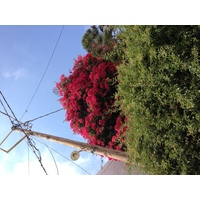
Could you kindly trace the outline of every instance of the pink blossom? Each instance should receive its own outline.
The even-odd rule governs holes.
[[[123,125],[125,121],[120,115],[116,117],[116,114],[112,114],[109,110],[112,110],[115,102],[114,93],[116,90],[115,86],[111,85],[109,80],[116,76],[116,65],[110,62],[106,62],[99,58],[95,58],[89,53],[84,56],[80,56],[74,61],[74,65],[68,77],[62,74],[60,78],[60,82],[55,84],[57,89],[58,89],[60,97],[60,102],[66,111],[66,120],[70,121],[70,125],[74,132],[81,135],[83,138],[87,139],[90,144],[105,146],[109,148],[119,149],[120,151],[120,146],[116,146],[116,142],[120,140],[125,141],[125,132],[127,129],[127,127]],[[109,125],[112,120],[112,127]],[[113,126],[114,122],[116,124]]]

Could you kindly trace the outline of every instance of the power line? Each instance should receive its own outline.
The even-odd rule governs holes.
[[[12,118],[8,113],[2,101],[0,100],[1,103],[4,109],[4,111],[7,113],[0,112],[6,115],[6,117],[7,115],[10,120],[12,125],[13,125],[13,120],[12,122],[11,118],[13,119],[15,118]],[[11,109],[6,100],[4,96],[0,90],[0,93],[7,105],[9,109]],[[15,117],[14,114],[13,116]],[[13,114],[13,113],[12,112],[12,114]]]
[[[52,53],[50,57],[49,61],[44,72],[38,85],[30,101],[23,114],[21,118],[20,117],[20,122],[21,120],[25,114],[28,110],[28,109],[32,102],[39,88],[46,73],[49,67],[50,63],[52,59],[58,44],[64,28],[64,27],[63,25],[59,35],[56,43]]]
[[[28,121],[24,123],[18,121],[15,115],[12,111],[11,107],[10,107],[2,93],[1,91],[0,93],[4,99],[4,100],[11,111],[15,118],[14,118],[8,114],[8,113],[2,101],[0,100],[1,103],[6,113],[5,113],[1,111],[0,112],[1,113],[7,116],[7,118],[8,116],[13,126],[14,124],[14,122],[10,119],[13,119],[18,122],[18,127],[19,125],[19,123],[25,127],[27,127],[25,126],[29,127],[29,123],[36,120],[41,118],[44,117],[49,116],[47,115],[53,114],[60,111],[64,109],[64,108],[57,110],[41,116]],[[53,159],[56,166],[57,172],[58,175],[59,173],[59,171],[54,157],[51,151],[48,146],[47,146],[44,141],[43,141],[44,143],[42,144],[46,145],[46,147],[47,147]],[[28,150],[28,174],[30,173],[30,169],[29,156],[29,148]],[[36,156],[39,160],[41,156],[40,157],[40,153],[39,156],[37,154]],[[27,145],[29,146],[30,145],[27,141]],[[37,147],[36,149],[38,150]],[[33,150],[34,152],[34,149]]]
[[[29,147],[31,147],[33,152],[38,159],[39,162],[41,166],[46,174],[47,175],[48,175],[45,168],[44,167],[42,163],[41,153],[40,153],[39,149],[37,149],[33,140],[31,139],[30,138],[23,129],[22,124],[17,118],[5,98],[1,91],[0,92],[0,93],[7,105],[13,115],[14,119],[15,122],[16,120],[17,124],[15,124],[15,126],[13,121],[11,121],[12,125],[16,127],[20,127],[23,131],[24,135],[25,134],[27,141],[27,145],[28,143]],[[6,110],[6,114],[8,113]],[[4,105],[3,107],[5,108]]]
[[[81,169],[88,174],[91,175],[90,173],[81,167],[77,164],[73,162],[73,161],[69,159],[65,156],[56,150],[52,148],[47,145],[48,147],[49,148],[58,154],[63,157],[67,160],[69,161]],[[36,138],[34,138],[34,139],[43,144],[43,142],[42,142]]]
[[[30,173],[30,163],[29,160],[30,162],[29,157],[29,147],[27,143],[28,158],[28,176]]]
[[[56,167],[57,173],[58,176],[59,174],[59,172],[57,164],[52,152],[51,151],[50,147],[41,139],[43,141],[41,143],[47,147],[53,159],[54,163]],[[36,139],[36,140],[40,142],[40,141]]]
[[[12,124],[12,120],[11,119],[13,119],[14,120],[14,118],[8,114],[1,111],[0,111],[0,113],[10,118],[10,120]],[[0,100],[1,101],[1,100]],[[2,102],[1,103],[2,103]]]
[[[30,122],[38,119],[49,115],[57,112],[63,110],[63,108],[49,113],[28,121],[24,123],[20,122],[16,117],[14,113],[3,95],[1,91],[0,92],[0,93],[4,99],[7,105],[12,113],[14,117],[10,116],[7,111],[5,107],[2,102],[1,102],[3,106],[6,111],[6,113],[0,111],[3,114],[10,118],[15,119],[13,120],[18,122],[15,125],[13,121],[11,121],[14,127],[15,126],[20,127],[20,128],[26,136],[27,140],[27,144],[31,147],[34,154],[35,154],[39,161],[41,165],[41,166],[46,174],[47,176],[47,173],[42,163],[42,160],[41,155],[39,149],[36,148],[35,142],[31,139],[30,138],[26,133],[22,127],[22,126],[26,127],[25,126],[29,127],[29,124]],[[51,149],[66,159],[71,162],[75,165],[81,169],[86,172],[86,173],[91,175],[91,174],[81,167],[57,151],[51,148],[47,145],[44,143],[43,143],[49,150],[54,160],[54,161],[57,168],[56,162],[53,156],[53,155],[50,150]],[[29,160],[29,151],[28,153],[28,174],[29,172],[30,165]],[[59,173],[58,171],[58,167],[57,170],[58,174]],[[36,140],[40,142],[40,141],[36,139]]]
[[[16,117],[14,113],[8,103],[2,92],[0,90],[0,93],[6,103],[12,114],[17,122],[19,122]],[[7,114],[7,111],[6,112]]]
[[[62,109],[59,109],[55,111],[49,113],[38,117],[31,120],[26,121],[24,124],[27,124],[38,119],[45,117],[49,115],[53,114],[62,110],[64,110],[64,108],[60,108]]]

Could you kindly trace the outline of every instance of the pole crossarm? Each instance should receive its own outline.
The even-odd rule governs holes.
[[[93,153],[104,156],[109,157],[114,159],[123,161],[125,163],[129,162],[128,161],[127,154],[124,152],[119,151],[107,148],[101,146],[93,145],[85,143],[72,140],[60,137],[47,134],[34,131],[21,129],[16,127],[13,127],[13,130],[20,132],[24,132],[26,135],[30,135],[48,140],[52,141],[68,146],[75,148],[92,153]]]
[[[14,148],[23,140],[27,137],[25,136],[23,137],[9,149],[7,150],[6,150],[2,148],[0,148],[0,150],[4,151],[4,152],[8,153]],[[4,142],[9,136],[13,131],[12,129],[8,134],[2,141],[0,144],[0,147]]]

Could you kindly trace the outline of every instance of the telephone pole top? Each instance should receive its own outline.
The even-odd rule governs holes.
[[[119,160],[125,163],[127,163],[128,162],[127,155],[125,152],[115,150],[107,148],[101,146],[93,145],[85,143],[72,140],[60,137],[47,134],[39,132],[28,130],[20,129],[22,128],[13,127],[12,130],[24,133],[28,136],[30,135],[48,140],[52,141],[68,146],[79,149],[83,151],[85,151],[108,157]]]

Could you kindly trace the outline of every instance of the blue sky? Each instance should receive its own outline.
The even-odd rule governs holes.
[[[199,5],[195,2],[170,2],[162,3],[146,1],[139,1],[135,2],[133,7],[131,1],[123,1],[123,4],[118,2],[114,4],[112,1],[106,1],[98,4],[98,11],[94,2],[88,1],[47,1],[1,1],[0,24],[0,88],[18,118],[22,116],[43,74],[48,62],[61,29],[61,26],[45,26],[33,27],[3,26],[1,25],[28,24],[55,24],[59,25],[66,24],[74,25],[87,24],[180,24],[199,24]],[[197,177],[194,181],[194,176],[172,176],[124,176],[78,176],[68,179],[69,176],[59,176],[59,178],[53,176],[49,179],[33,176],[20,176],[20,179],[2,175],[7,174],[28,175],[28,149],[26,143],[22,142],[8,154],[0,151],[0,175],[2,180],[0,184],[1,192],[1,196],[6,196],[6,199],[14,198],[18,195],[20,199],[27,199],[27,190],[33,199],[39,196],[45,199],[59,198],[62,199],[66,196],[76,195],[76,198],[82,198],[85,194],[89,200],[95,197],[89,193],[101,188],[108,199],[121,198],[133,196],[142,199],[159,199],[164,194],[166,200],[176,196],[180,199],[196,199],[198,190]],[[78,54],[84,55],[85,53],[81,45],[81,38],[88,26],[65,26],[64,30],[59,43],[48,70],[36,95],[22,121],[26,121],[58,109],[61,107],[58,101],[58,97],[52,93],[52,89],[62,73],[67,74],[73,65],[73,59],[77,58]],[[82,141],[81,137],[73,134],[69,127],[69,123],[63,123],[65,113],[63,111],[34,122],[32,129],[38,131]],[[100,168],[101,159],[94,155],[81,152],[81,158],[76,163],[90,173],[95,174]],[[58,166],[59,172],[62,175],[87,174],[69,161],[52,151]],[[43,164],[49,174],[57,175],[57,171],[52,158],[47,148],[39,142],[36,141],[36,147],[41,150]],[[31,151],[29,151],[30,163],[30,175],[45,175],[37,160]],[[0,141],[10,130],[11,125],[9,120],[4,116],[0,114]],[[61,153],[68,158],[74,149],[44,140],[48,145]],[[11,141],[4,145],[8,147],[22,136],[18,133],[12,135]],[[0,109],[2,111],[1,104]]]
[[[45,175],[37,159],[29,148],[24,140],[8,154],[0,151],[0,175],[2,180],[0,185],[1,191],[7,199],[14,198],[18,195],[20,199],[27,199],[27,194],[38,198],[38,194],[46,199],[58,198],[62,199],[66,196],[76,195],[77,198],[81,198],[86,194],[88,199],[94,199],[93,193],[100,187],[107,198],[123,198],[126,194],[128,198],[133,195],[142,199],[152,198],[153,199],[159,199],[164,194],[167,200],[176,194],[178,198],[185,199],[191,198],[191,194],[195,197],[197,196],[198,184],[192,184],[192,194],[188,188],[194,180],[189,176],[181,176],[178,180],[173,177],[168,180],[169,176],[150,176],[102,176],[84,176],[87,179],[82,179],[82,176],[70,178],[69,176],[95,174],[101,169],[101,161],[100,157],[86,152],[81,152],[81,157],[73,164],[70,160],[70,153],[76,149],[45,140],[35,140],[36,147],[41,151],[42,162],[48,174],[53,175],[57,175],[57,167],[60,175],[67,175],[57,179],[52,179],[38,179],[37,175]],[[60,33],[62,26],[0,26],[0,90],[5,97],[18,119],[20,119],[27,107],[37,87],[46,68],[58,37]],[[88,26],[65,26],[56,50],[45,76],[33,100],[23,118],[22,123],[61,108],[57,97],[52,91],[56,84],[62,74],[68,75],[69,71],[73,66],[74,60],[80,55],[86,54],[81,45],[81,39]],[[74,135],[67,122],[63,122],[65,118],[65,111],[59,112],[37,120],[33,122],[32,130],[51,134],[79,141],[86,142],[78,135]],[[8,118],[0,113],[0,142],[10,132],[11,124]],[[9,148],[23,136],[15,131],[5,142],[2,146],[6,149]],[[51,150],[56,162],[55,163],[47,147],[43,144],[44,142],[50,147],[59,152],[62,156]],[[4,175],[20,175],[20,179],[18,178],[14,179]],[[23,175],[35,175],[27,180]],[[182,193],[178,192],[177,187],[182,188]],[[186,185],[184,180],[191,183]],[[0,104],[0,111],[4,110]],[[104,164],[108,161],[105,158]],[[171,192],[166,193],[166,189]]]
[[[81,41],[83,35],[89,26],[73,26],[67,25],[65,26],[54,54],[44,77],[39,88],[26,112],[25,111],[38,85],[47,66],[62,28],[62,26],[6,26],[0,25],[0,89],[8,102],[17,118],[24,122],[56,110],[62,108],[58,100],[59,96],[55,95],[52,90],[62,74],[68,75],[74,64],[74,60],[80,55],[85,55],[86,51],[82,48]],[[82,175],[95,174],[101,169],[101,157],[90,153],[82,152],[80,158],[74,163],[70,161],[70,154],[75,149],[70,147],[32,137],[37,147],[41,152],[42,162],[48,174],[56,175],[57,174],[80,174]],[[8,154],[4,152],[0,151],[0,174],[45,174],[36,157],[28,147],[26,141],[24,140]],[[33,122],[32,130],[62,137],[82,142],[86,142],[82,137],[73,133],[68,122],[63,122],[65,118],[65,110],[59,112],[37,120]],[[11,123],[6,116],[0,114],[0,140],[1,142],[10,131]],[[14,144],[22,137],[22,133],[13,132],[9,138],[2,144],[1,148],[9,149]],[[0,105],[0,111],[4,111],[2,105]],[[44,143],[51,148],[51,153]],[[105,157],[103,164],[108,161]],[[56,153],[57,150],[60,154]]]

